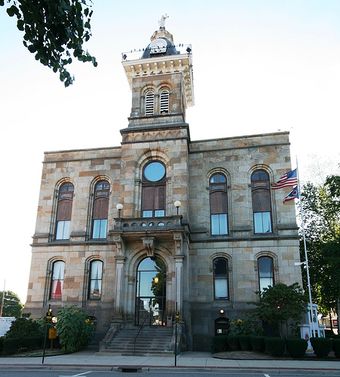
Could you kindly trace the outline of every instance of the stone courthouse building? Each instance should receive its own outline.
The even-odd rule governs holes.
[[[35,232],[33,237],[31,269],[25,310],[35,317],[43,316],[50,304],[55,313],[62,306],[77,305],[96,318],[98,335],[104,336],[110,327],[118,328],[154,325],[170,328],[178,311],[189,349],[205,334],[214,335],[221,309],[229,320],[242,317],[258,299],[257,291],[279,282],[290,284],[301,281],[300,269],[293,265],[299,260],[299,247],[294,203],[283,204],[282,200],[288,190],[273,191],[270,185],[291,169],[289,133],[280,132],[195,141],[191,140],[185,110],[194,104],[192,53],[191,46],[177,46],[162,22],[160,28],[151,36],[151,42],[136,59],[124,53],[122,62],[132,93],[132,105],[127,127],[121,129],[122,142],[119,146],[91,149],[45,152]]]

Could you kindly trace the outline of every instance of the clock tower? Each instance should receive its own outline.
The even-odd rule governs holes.
[[[147,47],[140,51],[138,57],[136,52],[124,53],[122,55],[123,59],[122,63],[132,92],[132,105],[129,120],[128,129],[122,130],[122,134],[134,130],[176,127],[187,126],[185,122],[185,111],[187,107],[194,105],[193,80],[191,46],[181,44],[175,45],[172,34],[167,31],[164,26],[166,16],[162,16],[159,29],[154,32]]]

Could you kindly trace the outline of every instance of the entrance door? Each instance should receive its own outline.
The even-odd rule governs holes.
[[[164,262],[157,257],[153,258],[147,257],[141,261],[137,269],[136,302],[135,312],[136,314],[135,319],[136,325],[155,325],[164,326],[165,324],[166,282],[166,268]]]

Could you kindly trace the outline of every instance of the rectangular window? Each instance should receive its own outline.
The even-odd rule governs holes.
[[[228,233],[228,221],[226,212],[221,214],[215,214],[211,215],[211,234],[214,235],[227,235]]]
[[[228,282],[226,277],[215,277],[215,282],[214,280],[215,286],[214,285],[215,292],[215,299],[228,299]]]
[[[254,212],[254,232],[257,233],[271,233],[272,231],[271,218],[271,212]]]
[[[144,210],[142,213],[142,217],[144,218],[148,218],[152,217],[153,213],[153,211],[151,210]]]
[[[165,211],[163,210],[155,210],[155,212],[154,216],[157,217],[164,217],[165,215]]]
[[[93,227],[92,238],[95,239],[105,239],[107,235],[107,224],[108,220],[106,219],[97,219],[93,220]]]
[[[56,232],[56,240],[65,240],[69,239],[70,235],[70,221],[62,220],[64,221],[57,221]]]

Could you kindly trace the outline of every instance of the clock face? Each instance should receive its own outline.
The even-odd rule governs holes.
[[[157,54],[166,52],[167,44],[166,40],[161,38],[158,38],[150,43],[150,54]]]

